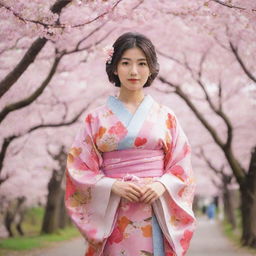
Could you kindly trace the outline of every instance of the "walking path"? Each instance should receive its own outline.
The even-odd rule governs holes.
[[[191,242],[190,247],[186,256],[255,256],[256,252],[254,253],[248,253],[248,251],[240,248],[236,248],[222,233],[219,226],[216,222],[210,222],[205,218],[199,218],[197,228]],[[29,253],[21,254],[7,254],[6,256],[56,256],[84,256],[85,249],[85,245],[82,238],[78,238],[65,242],[58,243],[56,247],[49,249],[37,250]]]
[[[247,256],[256,255],[256,253],[248,253],[248,250],[237,248],[234,245],[222,232],[219,226],[215,221],[211,222],[206,218],[202,217],[198,221],[197,228],[193,237],[191,243],[190,247],[188,251],[187,256]]]

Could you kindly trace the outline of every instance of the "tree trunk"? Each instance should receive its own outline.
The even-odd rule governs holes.
[[[240,188],[241,192],[241,204],[242,220],[242,224],[243,230],[241,239],[242,245],[249,246],[255,248],[256,248],[256,193],[256,147],[255,147],[252,153],[249,170],[244,183]]]
[[[256,248],[256,220],[255,215],[256,217],[256,201],[255,199],[256,195],[254,192],[254,199],[251,197],[249,189],[245,187],[242,191],[241,196],[241,205],[242,219],[242,223],[243,231],[241,240],[242,244],[248,246]]]
[[[58,170],[53,170],[53,173],[51,178],[48,184],[48,189],[49,193],[48,194],[46,207],[42,226],[41,233],[49,233],[47,234],[53,233],[58,230],[60,221],[59,221],[60,216],[61,208],[61,206],[63,199],[64,194],[61,186],[63,181],[63,177],[65,172],[66,160],[66,153],[64,150],[64,146],[62,145],[57,155],[53,155],[51,154],[53,158],[59,162],[59,166],[60,166]]]
[[[49,194],[48,192],[47,202],[46,206],[45,211],[41,233],[49,233],[47,234],[53,233],[58,229],[59,225],[59,220],[58,222],[60,208],[61,200],[61,189],[60,184],[61,186],[61,181],[59,176],[58,171],[54,170],[51,178],[48,184],[48,188]]]
[[[226,220],[231,224],[233,230],[236,229],[237,225],[236,226],[236,221],[234,209],[231,198],[231,195],[229,189],[226,187],[225,186],[223,195],[224,211]]]
[[[9,237],[13,237],[14,235],[11,229],[12,224],[14,220],[14,216],[12,212],[8,210],[6,213],[4,220],[4,224],[6,229],[8,233],[8,235]]]
[[[22,224],[24,219],[26,210],[26,205],[25,207],[24,203],[26,200],[27,199],[23,196],[17,199],[18,202],[17,203],[16,216],[16,229],[18,233],[22,236],[26,235],[25,234],[22,228]]]
[[[14,233],[12,231],[12,226],[15,224],[17,225],[15,226],[17,230],[20,235],[24,235],[24,233],[21,226],[23,220],[25,209],[24,203],[26,199],[24,196],[21,196],[10,202],[4,218],[4,224],[6,229],[7,229],[9,237],[14,237]],[[15,223],[17,220],[18,218],[18,223]]]

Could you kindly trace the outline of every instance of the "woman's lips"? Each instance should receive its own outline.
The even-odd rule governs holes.
[[[137,79],[127,79],[131,82],[137,82],[139,80]]]

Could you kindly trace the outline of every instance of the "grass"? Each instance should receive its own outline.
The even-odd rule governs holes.
[[[250,253],[253,255],[256,255],[256,249],[246,246],[242,246],[240,240],[242,232],[241,213],[240,209],[236,209],[235,211],[235,215],[237,223],[237,226],[235,230],[233,230],[231,224],[229,223],[224,219],[222,222],[222,227],[225,235],[233,242],[235,246],[240,248],[244,250],[245,252]]]
[[[78,230],[73,226],[60,230],[53,234],[47,234],[41,235],[40,232],[42,220],[43,219],[44,209],[42,208],[32,208],[26,214],[24,222],[22,226],[25,233],[25,237],[18,236],[17,232],[14,232],[16,237],[12,238],[8,238],[0,240],[0,256],[4,255],[3,251],[9,250],[16,251],[22,251],[51,246],[56,242],[68,240],[75,237],[79,235]]]
[[[70,227],[62,230],[60,230],[55,234],[39,235],[27,237],[19,237],[4,239],[0,242],[0,248],[4,249],[13,250],[30,250],[35,248],[39,248],[46,247],[53,244],[53,242],[57,242],[67,240],[72,238],[78,236],[78,232],[74,227]]]

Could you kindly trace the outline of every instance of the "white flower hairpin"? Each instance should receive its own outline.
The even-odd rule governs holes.
[[[106,56],[106,57],[105,61],[109,64],[111,63],[113,54],[114,52],[114,47],[112,46],[105,46],[103,49],[103,51]]]

